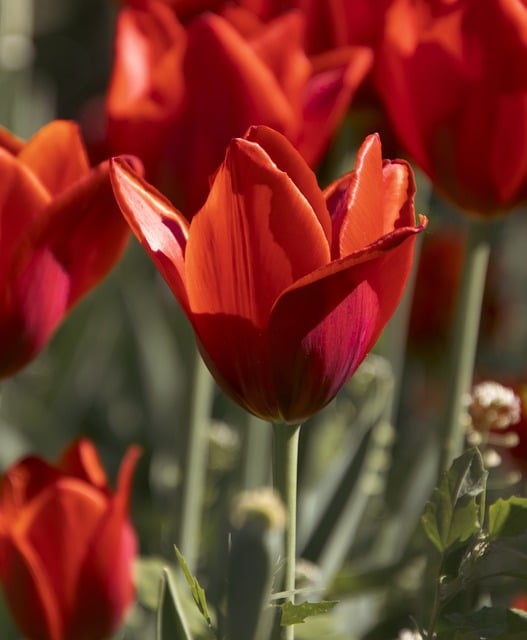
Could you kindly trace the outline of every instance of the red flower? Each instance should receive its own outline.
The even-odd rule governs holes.
[[[147,178],[176,201],[190,217],[205,201],[209,188],[209,178],[221,162],[228,142],[254,124],[270,125],[292,140],[309,164],[316,165],[347,109],[352,96],[372,64],[370,52],[367,48],[343,48],[311,60],[306,55],[302,46],[304,21],[299,11],[284,14],[265,25],[252,14],[239,8],[228,13],[231,19],[210,13],[196,17],[185,29],[167,4],[152,1],[140,6],[126,7],[120,12],[116,30],[114,67],[107,97],[108,130],[109,142],[114,153],[132,153],[139,156],[145,164]]]
[[[137,447],[130,448],[122,464],[116,492],[112,493],[94,447],[88,440],[79,440],[72,444],[63,454],[57,465],[53,466],[36,457],[27,457],[11,467],[0,480],[0,580],[3,585],[7,604],[21,632],[30,640],[103,640],[116,630],[133,598],[132,565],[136,548],[135,536],[128,518],[128,507],[131,479],[139,452]]]
[[[425,224],[416,227],[413,203],[414,181],[410,167],[402,161],[382,162],[379,137],[370,136],[360,149],[356,168],[321,192],[310,169],[283,136],[265,127],[252,127],[245,137],[233,140],[213,181],[207,202],[189,224],[180,212],[118,159],[113,161],[112,176],[116,197],[135,234],[148,251],[191,321],[207,364],[224,391],[247,410],[265,419],[295,423],[303,421],[332,399],[368,353],[399,302],[409,272],[415,237]]]
[[[523,611],[527,611],[527,593],[517,593],[512,600],[510,607],[514,609],[518,609]]]
[[[129,233],[113,197],[108,174],[108,162],[90,170],[77,126],[70,122],[56,121],[42,128],[27,144],[0,128],[0,291],[0,377],[11,375],[32,360],[46,344],[66,313],[76,301],[102,279],[121,255]]]
[[[443,227],[427,234],[422,242],[413,295],[408,334],[409,346],[422,355],[427,355],[436,361],[448,340],[454,318],[456,298],[461,280],[465,237],[460,229]],[[510,303],[502,290],[501,268],[498,260],[493,256],[489,264],[482,307],[480,323],[480,341],[492,341],[504,327]]]
[[[264,20],[269,20],[287,10],[296,9],[302,11],[306,18],[306,49],[312,53],[326,51],[351,44],[372,46],[376,44],[381,35],[384,21],[384,16],[388,6],[394,0],[336,0],[239,0],[239,4],[249,9],[258,15]]]
[[[388,14],[385,40],[381,48],[376,76],[376,83],[397,134],[406,151],[430,177],[435,186],[462,209],[475,214],[489,215],[507,211],[527,198],[527,45],[527,6],[523,0],[487,0],[483,9],[480,0],[459,0],[455,2],[420,0],[395,0]]]
[[[214,11],[223,14],[238,6],[248,10],[255,16],[265,22],[293,9],[301,11],[306,20],[306,32],[305,37],[306,49],[311,53],[317,53],[352,44],[366,45],[370,46],[376,43],[382,32],[384,16],[388,6],[393,0],[330,0],[239,0],[228,2],[221,0],[159,0],[173,9],[181,21],[186,23],[204,11]],[[126,0],[124,4],[138,7],[147,5],[151,0]]]

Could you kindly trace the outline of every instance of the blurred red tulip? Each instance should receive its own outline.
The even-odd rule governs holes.
[[[301,422],[326,405],[354,372],[373,345],[399,302],[409,273],[416,235],[427,224],[424,218],[416,226],[413,199],[415,187],[412,171],[404,161],[382,161],[380,139],[373,134],[361,146],[355,169],[320,192],[312,171],[285,137],[266,127],[252,127],[243,138],[232,139],[224,160],[214,178],[209,197],[190,224],[182,214],[119,159],[112,160],[112,178],[116,196],[126,218],[175,294],[192,324],[206,362],[225,392],[247,410],[269,421]]]
[[[108,139],[113,153],[134,153],[145,163],[147,179],[172,198],[190,217],[203,205],[209,190],[209,179],[222,161],[224,151],[231,138],[242,135],[249,126],[260,124],[271,126],[289,138],[312,167],[317,164],[345,113],[352,97],[371,65],[371,51],[362,47],[345,47],[310,60],[303,50],[304,17],[296,11],[283,14],[267,24],[260,22],[254,15],[239,7],[226,13],[229,18],[209,13],[197,17],[184,28],[168,5],[152,0],[141,7],[132,5],[121,10],[117,23],[114,66],[107,97]]]
[[[385,37],[380,49],[376,74],[376,84],[401,143],[409,155],[429,176],[437,189],[466,212],[484,216],[505,213],[527,198],[527,33],[527,6],[524,0],[487,0],[483,7],[480,0],[395,0],[387,14]]]
[[[373,2],[369,0],[239,0],[239,4],[251,10],[263,20],[269,20],[287,10],[296,9],[302,11],[306,18],[306,34],[305,38],[307,50],[312,53],[322,52],[348,45],[361,45],[374,46],[380,38],[384,23],[384,17],[389,4],[394,0],[377,0]]]
[[[116,630],[133,598],[132,565],[136,550],[135,535],[127,515],[132,475],[139,453],[137,446],[130,448],[121,466],[116,493],[111,491],[94,446],[89,441],[82,439],[73,443],[63,454],[57,465],[53,466],[36,457],[28,457],[13,465],[0,480],[0,580],[3,586],[6,602],[20,631],[30,640],[105,640]]]
[[[513,599],[510,605],[511,608],[527,611],[527,593],[518,593]]]
[[[428,355],[435,361],[449,338],[454,318],[456,299],[460,285],[465,247],[465,236],[459,228],[438,228],[435,232],[428,233],[423,239],[414,289],[408,333],[409,347],[421,355]],[[498,256],[494,255],[489,264],[482,307],[480,330],[480,340],[489,342],[496,337],[505,325],[510,305],[501,286],[501,271]]]
[[[0,226],[2,230],[0,244],[0,378],[13,374],[33,359],[46,344],[54,331],[72,305],[105,276],[121,255],[129,234],[113,196],[108,174],[108,162],[90,170],[83,144],[76,125],[65,121],[55,121],[42,128],[27,144],[0,128]]]
[[[393,0],[329,0],[164,0],[159,0],[173,9],[180,20],[185,23],[206,11],[213,11],[223,14],[238,6],[248,10],[262,21],[267,22],[286,12],[294,9],[302,12],[306,20],[305,42],[307,51],[314,53],[323,52],[351,44],[372,46],[377,42],[382,32],[386,10]],[[147,5],[151,0],[128,0],[123,3],[138,7]]]

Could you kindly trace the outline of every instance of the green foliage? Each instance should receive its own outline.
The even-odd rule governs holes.
[[[516,536],[521,534],[527,532],[527,499],[515,496],[505,499],[499,498],[489,509],[489,518],[488,533],[491,540],[501,537],[507,537]]]
[[[485,503],[484,498],[487,475],[481,455],[477,449],[470,449],[454,461],[450,470],[443,475],[439,487],[434,490],[431,500],[427,503],[422,519],[422,523],[426,533],[439,552],[443,553],[451,550],[479,532],[482,524]]]
[[[167,568],[163,569],[160,585],[160,595],[156,623],[156,640],[195,640],[190,631],[188,623],[178,595],[177,588],[172,575]]]
[[[192,575],[183,556],[177,547],[175,546],[175,551],[179,565],[184,575],[191,592],[194,601],[207,624],[212,630],[213,624],[211,616],[209,612],[204,589],[200,585],[196,577]]]
[[[309,617],[327,613],[333,609],[339,601],[324,601],[313,603],[307,602],[296,604],[296,605],[287,601],[282,607],[281,625],[286,626],[303,623]]]
[[[452,626],[452,631],[446,634],[440,634],[438,640],[446,639],[459,640],[477,640],[481,639],[490,640],[524,640],[527,636],[527,617],[524,613],[497,607],[484,607],[478,611],[468,614],[453,614],[447,617]]]

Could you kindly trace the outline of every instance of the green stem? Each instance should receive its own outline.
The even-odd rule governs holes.
[[[426,638],[429,638],[429,640],[434,640],[435,636],[435,630],[437,623],[440,611],[440,583],[443,570],[444,557],[442,557],[436,581],[435,582],[434,595],[434,599],[427,631]]]
[[[190,404],[189,427],[186,454],[182,464],[182,475],[183,481],[182,494],[181,522],[179,547],[191,572],[195,571],[198,558],[203,501],[205,490],[207,463],[207,434],[214,390],[214,382],[203,361],[196,347],[195,352],[192,393]]]
[[[470,220],[466,252],[454,323],[454,332],[451,344],[450,361],[447,382],[446,412],[443,427],[439,475],[449,468],[453,460],[462,453],[464,438],[463,409],[464,395],[469,392],[473,376],[483,295],[490,251],[489,228],[485,222]]]
[[[270,477],[269,454],[270,456],[270,433],[268,423],[247,412],[247,416],[245,434],[242,483],[245,490],[250,490],[269,485]]]
[[[273,476],[275,489],[279,492],[286,506],[287,520],[285,536],[285,565],[284,590],[287,594],[286,601],[294,604],[295,596],[296,540],[297,482],[298,445],[300,429],[300,425],[291,425],[276,423],[273,426]],[[284,640],[294,640],[294,625],[290,625],[284,628]]]

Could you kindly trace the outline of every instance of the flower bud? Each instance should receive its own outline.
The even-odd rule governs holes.
[[[139,453],[138,447],[130,447],[121,467],[116,492],[111,491],[94,447],[88,440],[78,440],[69,447],[56,465],[51,465],[37,457],[28,457],[13,465],[0,480],[0,577],[7,605],[20,630],[28,640],[105,640],[116,630],[133,598],[132,566],[136,550],[135,534],[127,516],[131,479]]]

